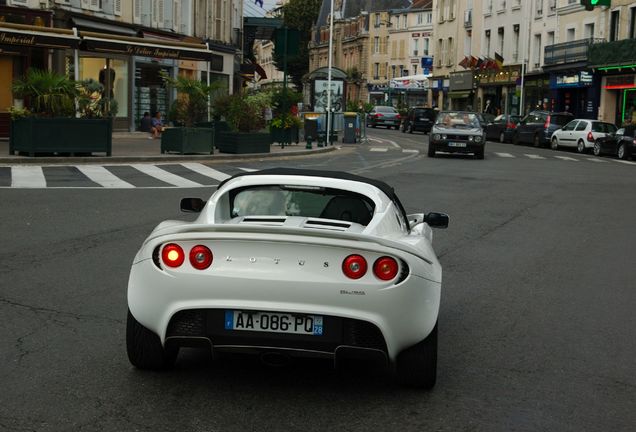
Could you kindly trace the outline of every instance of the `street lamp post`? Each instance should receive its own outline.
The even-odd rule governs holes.
[[[331,0],[330,3],[329,38],[328,51],[329,49],[328,58],[328,75],[327,79],[328,83],[327,94],[327,116],[326,127],[327,143],[331,143],[331,136],[330,138],[332,117],[331,108],[331,93],[332,67],[333,45],[333,18],[334,0]]]

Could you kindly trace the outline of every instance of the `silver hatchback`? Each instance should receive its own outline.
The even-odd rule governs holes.
[[[483,129],[476,113],[463,111],[441,111],[431,131],[428,152],[428,157],[435,157],[437,151],[452,153],[473,154],[476,159],[483,159],[484,155],[485,141]]]

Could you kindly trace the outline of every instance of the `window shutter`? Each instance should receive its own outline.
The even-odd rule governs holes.
[[[121,16],[122,14],[122,7],[121,0],[114,0],[114,14],[118,16]]]
[[[141,23],[141,0],[133,0],[133,22],[136,23]]]
[[[173,30],[177,32],[181,32],[181,0],[174,0],[173,13]]]

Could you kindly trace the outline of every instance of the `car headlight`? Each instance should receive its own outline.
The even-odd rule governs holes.
[[[442,140],[446,140],[447,139],[447,135],[443,134],[442,134],[441,138]]]
[[[468,140],[471,141],[472,141],[477,137],[472,136],[468,136]]]
[[[434,140],[440,140],[440,134],[434,134],[433,137]]]
[[[482,141],[482,136],[475,136],[474,139],[474,141],[478,143]]]

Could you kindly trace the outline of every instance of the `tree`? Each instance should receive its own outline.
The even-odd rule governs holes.
[[[285,25],[289,28],[300,30],[300,41],[299,54],[295,56],[289,56],[287,60],[287,69],[291,82],[295,85],[298,90],[302,90],[302,77],[308,72],[309,66],[309,57],[308,44],[310,40],[312,27],[317,20],[322,2],[322,0],[291,0],[283,6],[281,12]],[[279,53],[274,54],[274,61],[277,68],[282,71],[283,69],[283,56]]]

